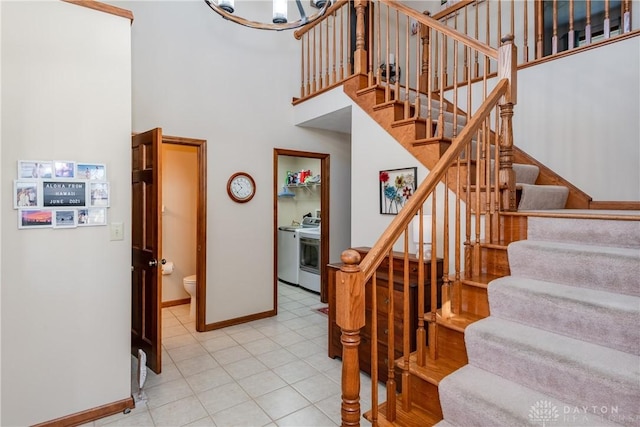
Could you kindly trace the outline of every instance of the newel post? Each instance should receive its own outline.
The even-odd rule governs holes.
[[[421,63],[420,86],[421,91],[428,93],[429,75],[429,65],[431,60],[430,55],[431,50],[430,41],[430,27],[420,23],[420,32],[422,52],[421,53]],[[432,16],[430,12],[427,11],[423,13],[428,16]]]
[[[368,72],[367,63],[367,54],[365,40],[365,29],[366,25],[365,12],[366,14],[368,0],[355,0],[354,5],[356,12],[356,40],[354,56],[354,74],[365,74]]]
[[[365,288],[362,274],[358,265],[361,259],[359,253],[353,250],[345,250],[340,257],[344,264],[336,274],[336,321],[342,332],[341,336],[342,350],[342,399],[341,412],[342,426],[360,426],[360,375],[358,349],[360,342],[360,330],[365,324]]]
[[[505,78],[509,80],[509,86],[506,93],[502,99],[500,105],[501,128],[500,139],[500,155],[499,159],[500,167],[498,181],[501,189],[501,201],[502,209],[506,211],[517,211],[516,200],[515,173],[512,166],[514,158],[513,145],[513,133],[512,126],[513,108],[517,101],[517,48],[514,43],[514,39],[513,35],[508,35],[502,38],[502,44],[499,49],[498,66],[498,79],[500,80]]]

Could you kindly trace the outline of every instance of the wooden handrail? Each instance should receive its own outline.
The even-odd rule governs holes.
[[[326,17],[331,15],[339,9],[344,5],[349,3],[349,0],[338,0],[330,6],[325,13],[324,17],[320,18],[309,24],[293,32],[295,39],[300,40],[303,35],[307,33],[316,26],[323,22],[326,18]]]
[[[491,47],[454,29],[443,24],[438,21],[403,4],[392,0],[379,0],[379,1],[399,11],[421,23],[431,28],[480,52],[490,58],[497,60],[498,58],[498,50]]]
[[[487,97],[458,136],[454,138],[451,145],[426,178],[418,187],[403,209],[398,213],[387,228],[361,262],[359,267],[365,283],[370,278],[386,255],[391,249],[394,243],[409,224],[415,214],[440,182],[450,166],[460,154],[466,145],[480,128],[502,96],[507,95],[510,85],[508,79],[503,79],[498,82],[493,90]]]

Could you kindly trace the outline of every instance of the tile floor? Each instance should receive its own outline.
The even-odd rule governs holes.
[[[279,308],[277,316],[204,333],[195,332],[194,322],[189,317],[189,304],[163,309],[163,361],[162,374],[156,375],[149,370],[144,389],[146,396],[129,414],[117,414],[86,425],[88,426],[214,426],[219,427],[242,426],[273,426],[320,427],[340,425],[341,381],[341,362],[327,357],[327,336],[328,318],[314,310],[327,305],[320,303],[318,295],[296,287],[279,284]],[[363,412],[370,408],[370,377],[361,374],[361,404]],[[132,383],[135,384],[137,360],[132,357]],[[384,388],[381,384],[379,394],[384,397]],[[137,387],[132,385],[133,394],[137,395]]]

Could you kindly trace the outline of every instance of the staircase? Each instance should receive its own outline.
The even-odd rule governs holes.
[[[637,426],[640,421],[640,306],[640,223],[636,212],[635,220],[611,220],[602,215],[597,219],[531,217],[528,221],[528,238],[508,245],[510,275],[490,282],[488,289],[491,315],[466,327],[464,337],[469,363],[442,380],[438,386],[444,419],[438,427],[499,425],[510,426],[538,424],[557,425],[614,425]]]

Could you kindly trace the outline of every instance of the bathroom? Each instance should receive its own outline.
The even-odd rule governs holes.
[[[184,278],[196,275],[197,221],[197,187],[198,177],[197,148],[193,146],[170,143],[162,143],[163,170],[162,170],[162,256],[167,262],[163,268],[162,283],[162,308],[191,303],[191,296],[185,289]],[[185,315],[191,315],[195,313],[195,303],[187,313],[185,306]],[[195,297],[195,277],[191,285]]]

